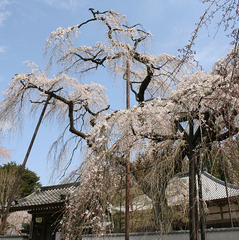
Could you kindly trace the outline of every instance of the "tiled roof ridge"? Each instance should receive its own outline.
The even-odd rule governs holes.
[[[206,171],[203,171],[202,174],[204,175],[213,181],[214,181],[219,184],[223,186],[227,185],[226,184],[225,181],[219,179],[215,177],[211,174]],[[231,183],[227,183],[228,187],[233,188],[237,190],[239,189],[239,186],[235,186],[237,185]]]
[[[40,206],[43,207],[44,206],[48,208],[54,206],[61,206],[61,204],[65,202],[67,198],[70,194],[71,190],[74,190],[79,184],[79,182],[73,182],[71,183],[67,183],[50,186],[46,186],[40,187],[35,188],[34,192],[24,198],[14,200],[13,204],[12,205],[12,209],[34,209],[38,207],[36,206]]]
[[[69,187],[74,186],[76,186],[80,183],[76,182],[71,182],[73,183],[67,183],[55,185],[45,186],[37,187],[35,191],[37,191],[39,189],[42,191],[51,190],[60,189]]]
[[[223,186],[225,186],[226,182],[220,179],[219,179],[206,171],[207,170],[203,170],[202,172],[202,176],[203,175],[208,178],[217,183]],[[177,174],[174,176],[180,178],[186,177],[189,177],[189,173],[187,172],[181,172]],[[233,188],[233,189],[238,190],[239,188],[239,186],[236,185],[231,183],[227,183],[228,187]]]
[[[79,185],[79,183],[77,182],[71,182],[73,183],[68,183],[55,185],[47,186],[36,187],[33,192],[29,195],[21,199],[16,199],[16,201],[25,201],[32,198],[34,195],[38,195],[39,192],[44,192],[44,191],[60,189],[66,188]]]

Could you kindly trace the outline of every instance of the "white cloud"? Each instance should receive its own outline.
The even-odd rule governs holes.
[[[210,71],[217,60],[218,59],[225,56],[229,51],[230,50],[230,46],[229,44],[227,45],[225,44],[223,48],[220,42],[216,44],[216,42],[214,41],[210,42],[212,43],[206,44],[205,45],[198,48],[195,58],[203,68],[206,71]]]
[[[44,2],[48,5],[52,7],[61,8],[68,10],[74,10],[79,7],[82,6],[84,6],[86,3],[86,1],[80,0],[82,1],[76,0],[44,0]]]
[[[11,14],[12,13],[6,10],[6,6],[10,4],[11,3],[7,0],[2,0],[0,3],[0,25],[1,27],[3,23]]]
[[[1,46],[0,47],[0,53],[4,53],[6,51],[5,47]]]
[[[9,4],[11,3],[7,0],[2,0],[0,3],[0,9],[4,7]]]

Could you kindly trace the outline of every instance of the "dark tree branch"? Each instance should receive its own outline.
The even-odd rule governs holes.
[[[73,101],[69,101],[68,104],[69,110],[68,117],[69,115],[70,125],[70,130],[69,128],[70,132],[71,132],[77,135],[78,136],[83,137],[81,138],[85,139],[89,136],[83,133],[84,132],[79,131],[75,128],[74,121],[74,116],[73,111],[74,113],[73,109],[74,111],[74,105]]]
[[[136,100],[140,102],[143,102],[144,100],[144,98],[145,92],[149,84],[152,79],[153,75],[153,73],[150,67],[147,67],[147,75],[146,77],[142,82],[140,86],[138,94],[136,96]]]

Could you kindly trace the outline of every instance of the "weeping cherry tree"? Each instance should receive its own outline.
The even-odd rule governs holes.
[[[143,155],[142,162],[149,161],[152,169],[145,176],[147,184],[147,193],[152,199],[155,229],[163,231],[171,229],[172,220],[168,213],[166,190],[169,181],[176,174],[188,168],[188,159],[202,159],[206,162],[205,154],[215,145],[222,145],[238,136],[238,85],[238,49],[236,44],[227,56],[218,60],[211,72],[207,73],[198,70],[188,61],[191,55],[191,48],[204,19],[202,19],[189,45],[183,52],[182,58],[169,55],[165,53],[155,56],[145,51],[143,47],[147,45],[152,33],[144,30],[140,24],[129,25],[125,16],[111,10],[102,12],[89,9],[92,17],[86,21],[73,27],[65,28],[59,28],[50,34],[46,43],[46,55],[49,60],[48,70],[57,63],[61,70],[53,77],[48,77],[48,71],[44,71],[34,64],[30,64],[31,69],[29,73],[15,75],[9,87],[5,92],[5,98],[1,105],[0,120],[7,122],[14,128],[18,128],[24,117],[24,112],[29,111],[34,114],[45,103],[46,99],[50,97],[46,115],[48,121],[57,121],[62,128],[62,132],[57,140],[53,143],[50,153],[57,167],[61,162],[65,161],[65,169],[69,166],[78,149],[83,146],[86,150],[85,160],[74,173],[78,174],[79,185],[71,195],[60,223],[64,239],[79,239],[83,233],[99,233],[113,227],[112,222],[112,204],[119,188],[121,181],[123,164],[119,160],[131,153],[131,161],[137,160]],[[95,82],[91,83],[83,82],[90,74],[102,68],[125,80],[126,62],[130,62],[131,91],[134,95],[137,104],[126,110],[111,111],[103,85]],[[92,46],[81,45],[81,36],[79,32],[94,23],[98,23],[106,30],[105,41],[97,42]]]

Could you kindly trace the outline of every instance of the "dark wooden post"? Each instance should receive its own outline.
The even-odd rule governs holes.
[[[33,235],[35,230],[35,221],[36,217],[35,214],[32,214],[32,218],[31,222],[30,229],[29,239],[32,240],[33,239]]]
[[[189,209],[190,207],[189,214],[190,212],[189,220],[190,236],[190,240],[198,240],[198,222],[197,215],[198,217],[197,211],[197,207],[196,200],[197,202],[196,195],[196,177],[194,147],[193,141],[194,133],[194,127],[193,120],[190,116],[189,119],[189,133],[188,137],[189,151],[188,155],[189,161]]]
[[[126,190],[125,209],[125,240],[129,240],[129,207],[130,189],[130,153],[128,153],[126,157]],[[126,93],[126,108],[129,109],[130,107],[130,64],[128,59],[127,61],[127,74]]]

